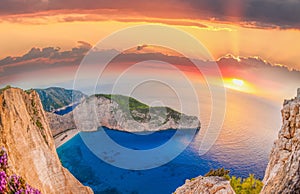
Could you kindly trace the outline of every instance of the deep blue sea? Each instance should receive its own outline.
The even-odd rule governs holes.
[[[172,161],[162,166],[148,170],[126,170],[118,168],[104,162],[93,154],[88,148],[82,140],[81,135],[90,136],[87,138],[95,138],[96,142],[98,132],[82,132],[76,136],[57,150],[60,158],[64,166],[68,168],[74,176],[78,178],[82,183],[91,187],[95,193],[141,193],[162,193],[172,193],[176,188],[184,183],[185,179],[189,179],[208,172],[212,168],[224,166],[216,161],[212,161],[209,156],[199,157],[197,148],[196,150],[192,142],[188,148]],[[173,136],[176,130],[169,130],[157,132],[150,135],[141,135],[118,131],[105,128],[105,131],[113,140],[126,147],[137,150],[144,150],[154,148],[163,144]],[[185,137],[184,132],[178,137],[177,145],[173,145],[175,150],[177,146],[183,146]],[[243,173],[239,173],[238,175],[243,175]],[[186,135],[190,135],[188,131]],[[181,141],[183,145],[179,145]]]
[[[176,188],[184,184],[185,180],[207,173],[210,169],[223,167],[230,170],[230,174],[239,177],[247,177],[251,172],[256,177],[262,179],[267,165],[270,151],[277,134],[280,127],[280,104],[276,105],[249,95],[232,96],[228,95],[227,110],[224,122],[220,133],[217,140],[209,151],[203,155],[199,155],[199,146],[201,143],[201,132],[210,119],[205,117],[200,117],[202,127],[193,139],[191,143],[187,144],[186,140],[192,134],[187,130],[182,130],[181,134],[175,138],[171,147],[156,155],[148,157],[142,157],[131,158],[130,163],[137,164],[141,162],[150,162],[155,163],[157,157],[166,158],[173,152],[180,148],[187,146],[178,156],[169,162],[156,168],[145,170],[129,170],[119,168],[105,162],[90,151],[85,142],[89,141],[89,146],[92,145],[96,152],[104,155],[106,161],[110,161],[113,164],[120,160],[122,154],[114,150],[108,151],[110,147],[102,138],[104,133],[121,146],[138,151],[143,150],[149,150],[162,145],[174,136],[175,130],[172,129],[158,132],[148,135],[135,134],[103,128],[96,132],[81,132],[69,141],[57,149],[59,157],[65,167],[82,183],[91,187],[95,193],[112,194],[118,193],[133,194],[169,194],[175,191]]]
[[[75,109],[79,104],[80,103],[75,103],[75,104],[68,106],[65,107],[65,108],[54,111],[55,114],[62,115],[66,114],[72,111],[74,110],[72,109]]]

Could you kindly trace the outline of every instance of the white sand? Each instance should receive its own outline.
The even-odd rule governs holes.
[[[62,145],[71,139],[80,132],[76,129],[71,129],[73,130],[68,130],[64,132],[58,136],[54,138],[56,148],[60,147]]]

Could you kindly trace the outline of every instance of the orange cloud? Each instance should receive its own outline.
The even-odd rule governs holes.
[[[80,14],[84,12],[93,15],[106,15],[106,20],[109,20],[115,16],[129,16],[129,18],[136,18],[140,19],[149,18],[156,18],[170,20],[191,20],[198,21],[212,19],[216,21],[221,21],[237,23],[241,25],[262,27],[265,28],[294,28],[299,29],[300,17],[299,9],[300,5],[300,1],[291,1],[271,0],[267,1],[255,0],[245,0],[241,1],[237,0],[230,1],[210,0],[189,0],[185,1],[173,0],[158,1],[160,0],[145,1],[133,0],[125,2],[121,0],[111,1],[98,0],[100,1],[72,0],[36,0],[20,1],[2,0],[0,3],[0,14],[7,20],[17,22],[22,22],[23,18],[39,12],[43,13],[47,12],[49,17],[54,14],[61,14],[67,12],[75,14]],[[73,16],[64,19],[66,21],[83,21],[80,17]],[[91,21],[91,20],[85,17],[85,21]],[[13,16],[18,14],[18,18]]]
[[[133,13],[129,13],[121,11],[111,9],[107,10],[103,10],[60,10],[46,11],[34,13],[13,15],[9,15],[0,17],[1,22],[7,21],[13,23],[30,24],[37,25],[53,23],[66,22],[93,22],[106,21],[131,22],[159,23],[162,24],[184,26],[192,26],[202,28],[206,28],[207,26],[196,20],[187,19],[171,18],[146,17],[140,14]]]
[[[81,61],[91,46],[85,42],[80,42],[81,45],[66,51],[62,51],[58,48],[50,47],[41,49],[37,48],[33,48],[27,53],[19,57],[6,57],[0,61],[0,85],[23,83],[31,83],[33,88],[39,86],[40,82],[36,81],[32,83],[28,80],[39,78],[47,81],[48,85],[65,80],[72,80]],[[257,57],[236,57],[228,55],[220,58],[216,61],[222,73],[226,88],[232,88],[281,101],[281,99],[291,96],[300,83],[300,71],[291,70],[286,67],[274,65]],[[198,67],[189,59],[174,51],[166,48],[149,45],[145,46],[141,49],[133,48],[123,52],[113,59],[106,68],[104,73],[108,76],[112,74],[119,75],[133,65],[147,61],[151,61],[140,68],[136,75],[142,76],[145,73],[154,73],[159,75],[172,77],[173,68],[165,64],[167,63],[172,65],[178,70],[197,83],[205,83],[205,80],[200,70],[203,68],[209,69],[215,61],[203,61],[196,59],[192,59],[198,61]],[[98,56],[94,59],[100,59],[108,55],[110,56],[119,53],[115,50],[92,50],[90,54]],[[95,69],[102,64],[100,60],[95,61],[90,61],[92,65],[95,65]],[[90,75],[96,73],[92,67],[86,75]],[[162,61],[158,67],[156,61]],[[243,81],[244,85],[240,81],[234,82],[234,79]]]

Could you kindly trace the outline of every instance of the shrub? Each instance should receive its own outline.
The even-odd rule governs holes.
[[[263,183],[259,180],[255,178],[253,174],[250,174],[249,177],[248,177],[244,179],[238,178],[234,176],[232,176],[230,183],[232,187],[237,194],[259,194],[263,186]]]
[[[250,176],[244,179],[235,177],[235,176],[230,177],[229,172],[230,174],[230,171],[223,168],[218,168],[220,169],[215,169],[217,170],[211,169],[207,174],[203,175],[207,177],[210,176],[217,176],[227,178],[225,179],[230,180],[230,183],[233,189],[236,193],[237,194],[259,194],[263,186],[263,184],[258,178],[257,180],[253,174],[248,175]]]
[[[36,126],[41,130],[43,130],[44,129],[42,123],[38,120],[36,120]]]
[[[0,93],[6,90],[6,89],[10,89],[12,87],[10,85],[6,85],[5,87],[0,89]]]
[[[211,169],[208,173],[204,175],[206,177],[210,176],[214,176],[225,177],[227,180],[230,172],[229,170],[225,170],[224,168],[220,168],[215,170],[213,169]]]

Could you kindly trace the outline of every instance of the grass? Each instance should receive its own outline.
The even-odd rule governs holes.
[[[121,95],[103,94],[96,94],[93,96],[98,97],[104,97],[108,99],[113,100],[119,104],[122,108],[124,108],[128,109],[129,106],[129,110],[135,110],[139,109],[140,110],[148,109],[151,108],[147,105],[131,97]]]
[[[133,119],[140,122],[144,122],[148,120],[146,119],[148,118],[140,116],[134,113],[133,111],[136,111],[145,115],[149,114],[149,109],[151,108],[147,105],[131,97],[121,95],[103,94],[96,94],[95,97],[100,98],[98,97],[103,97],[108,99],[117,103],[119,107],[118,108],[131,115]]]

